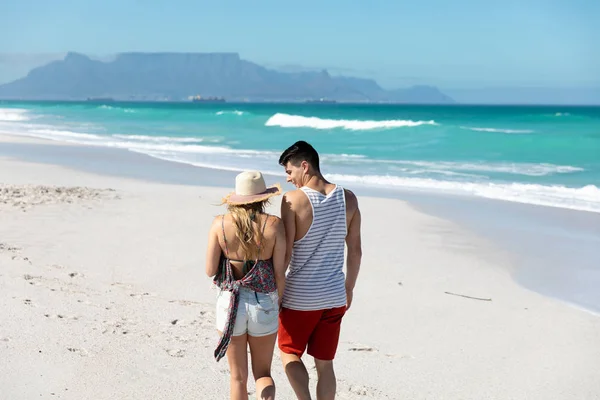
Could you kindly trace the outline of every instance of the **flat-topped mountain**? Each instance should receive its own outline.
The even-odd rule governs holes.
[[[99,61],[78,53],[68,53],[65,58],[34,69],[25,77],[0,86],[0,99],[65,99],[74,100],[92,97],[113,98],[121,100],[185,100],[194,95],[223,97],[230,101],[240,100],[259,101],[299,101],[319,99],[354,102],[450,103],[454,101],[434,87],[420,86],[394,90],[384,90],[372,79],[332,76],[325,70],[318,72],[299,72],[289,73],[276,71],[242,59],[235,53],[120,53],[110,62]]]

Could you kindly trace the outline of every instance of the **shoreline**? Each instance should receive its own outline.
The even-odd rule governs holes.
[[[595,288],[600,287],[600,268],[592,261],[599,256],[600,240],[600,213],[508,202],[500,200],[472,198],[466,196],[396,189],[380,189],[357,185],[349,187],[360,196],[399,200],[407,202],[418,211],[454,222],[493,243],[511,256],[511,272],[514,280],[525,288],[562,301],[596,315],[600,315],[600,293]],[[29,162],[58,165],[80,171],[157,183],[183,185],[194,187],[215,187],[230,188],[237,171],[204,168],[161,159],[128,150],[85,145],[0,133],[0,157],[11,156]],[[265,173],[267,184],[280,183],[285,191],[294,188],[285,182],[285,177]]]

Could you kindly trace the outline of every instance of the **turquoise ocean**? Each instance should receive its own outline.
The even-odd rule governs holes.
[[[357,186],[381,189],[401,189],[461,195],[594,212],[600,212],[600,107],[468,106],[355,105],[347,104],[236,104],[93,102],[0,102],[0,132],[48,139],[57,141],[131,150],[164,160],[215,169],[230,170],[258,169],[268,174],[284,175],[277,163],[280,152],[297,140],[307,140],[322,154],[322,170],[329,179],[349,187]]]

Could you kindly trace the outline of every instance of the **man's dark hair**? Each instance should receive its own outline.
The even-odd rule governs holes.
[[[319,161],[319,156],[316,150],[308,143],[304,141],[298,141],[284,151],[279,158],[279,164],[285,167],[289,161],[295,166],[298,166],[302,161],[306,161],[315,171],[320,172]]]

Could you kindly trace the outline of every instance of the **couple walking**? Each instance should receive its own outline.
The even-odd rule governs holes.
[[[207,254],[206,271],[220,289],[217,300],[216,324],[221,336],[214,355],[217,361],[226,355],[230,370],[231,399],[247,399],[248,359],[249,346],[257,399],[275,399],[275,385],[271,375],[271,366],[276,338],[278,343],[285,372],[298,399],[311,399],[308,372],[301,358],[305,351],[313,357],[318,375],[317,400],[335,399],[336,385],[333,361],[337,349],[342,318],[350,306],[361,260],[360,213],[354,193],[327,181],[320,172],[318,152],[309,144],[300,140],[283,152],[278,162],[285,168],[287,180],[298,188],[282,196],[281,219],[265,212],[268,198],[282,194],[279,185],[267,188],[260,172],[252,171],[239,174],[236,178],[235,191],[223,199],[228,207],[228,214],[215,218],[210,230]],[[343,271],[345,244],[348,249],[345,275]]]

